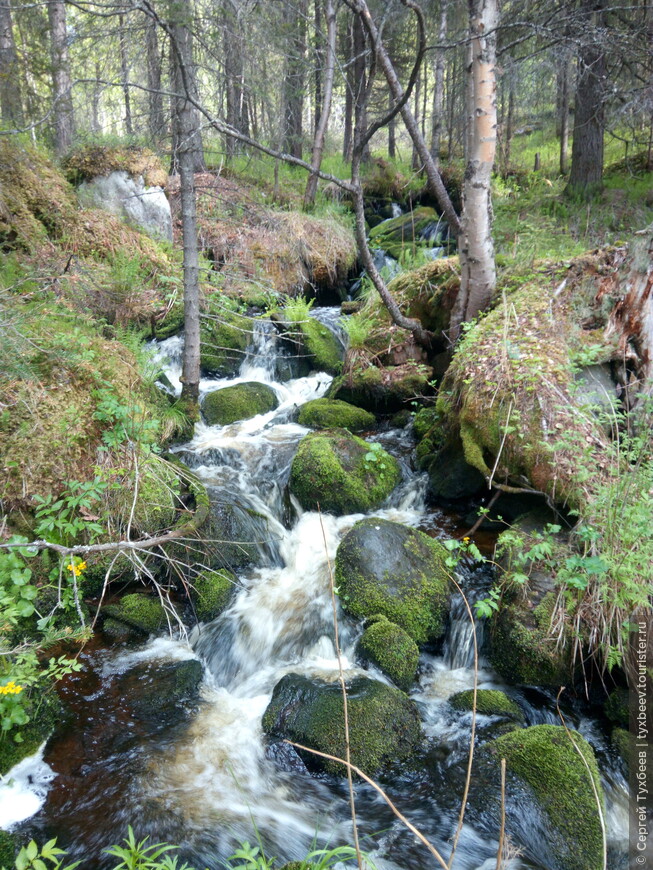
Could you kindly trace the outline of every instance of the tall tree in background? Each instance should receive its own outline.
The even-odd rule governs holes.
[[[576,196],[591,196],[601,188],[603,175],[606,89],[607,83],[607,68],[604,38],[604,0],[582,0],[580,10],[582,31],[581,36],[582,42],[578,60],[578,72],[575,103],[571,169],[566,192]]]
[[[3,124],[12,127],[21,127],[24,121],[20,85],[20,73],[13,31],[11,8],[9,0],[1,0],[0,5],[0,111]]]
[[[313,170],[308,179],[304,197],[304,209],[310,209],[314,206],[318,180],[317,170],[320,169],[330,114],[336,61],[336,44],[337,28],[336,11],[334,0],[326,0],[325,13],[327,27],[324,78],[324,87],[320,102],[320,115],[315,132],[312,152],[311,165]],[[320,1],[316,0],[316,8]]]
[[[199,400],[200,361],[200,314],[199,261],[197,230],[195,188],[195,172],[204,167],[203,155],[197,153],[201,146],[198,112],[192,101],[196,99],[190,26],[192,9],[189,4],[170,0],[168,25],[171,47],[172,77],[175,84],[176,95],[173,101],[174,164],[178,167],[180,178],[180,189],[183,247],[184,313],[184,348],[182,364],[182,398],[196,414]]]
[[[125,16],[121,12],[118,17],[119,23],[119,46],[121,69],[121,79],[124,98],[125,114],[125,131],[128,136],[132,136],[134,131],[132,120],[131,100],[129,82],[129,61],[127,51],[127,44],[128,38],[125,26]]]
[[[298,0],[297,6],[289,3],[284,6],[285,27],[288,39],[288,50],[284,80],[283,101],[284,131],[282,149],[294,157],[301,158],[303,147],[303,116],[306,69],[305,64],[307,33],[306,23],[308,8],[308,0]]]
[[[438,33],[438,43],[434,55],[434,84],[431,129],[431,144],[430,151],[436,166],[439,165],[442,136],[444,125],[444,85],[446,62],[446,56],[444,45],[447,35],[448,0],[441,0]]]
[[[229,126],[249,136],[249,116],[244,85],[244,47],[241,28],[240,11],[238,0],[223,0],[222,9],[222,29],[224,60],[226,103],[226,121]],[[229,160],[240,147],[239,141],[231,137],[227,137],[226,144],[226,155]]]
[[[60,155],[64,153],[71,147],[75,131],[72,97],[72,88],[68,50],[68,41],[65,0],[48,0],[48,12],[52,79],[53,87],[52,93],[54,126],[54,143],[56,152]]]
[[[158,27],[154,17],[146,14],[145,23],[148,99],[148,132],[153,143],[157,143],[164,136],[166,129],[166,122],[163,109],[163,100],[161,90],[161,59],[159,50]],[[155,12],[154,0],[150,0],[151,9]]]

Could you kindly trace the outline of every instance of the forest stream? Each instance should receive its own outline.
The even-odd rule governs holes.
[[[343,536],[362,515],[335,516],[304,511],[284,499],[291,461],[307,429],[293,422],[300,404],[324,396],[332,377],[320,372],[282,383],[275,379],[281,351],[277,332],[268,321],[259,321],[237,379],[201,381],[202,394],[237,383],[257,381],[271,386],[280,401],[277,410],[223,427],[197,423],[193,440],[174,449],[211,492],[214,487],[267,522],[268,538],[260,541],[260,566],[240,574],[232,604],[213,622],[198,625],[185,637],[155,638],[142,647],[106,648],[94,641],[81,653],[85,671],[68,677],[61,692],[73,710],[73,719],[49,741],[44,760],[27,760],[16,773],[22,792],[0,807],[18,819],[43,806],[23,827],[39,842],[53,835],[85,868],[111,866],[101,849],[124,838],[131,823],[139,836],[181,845],[180,857],[198,868],[216,868],[245,840],[261,838],[267,855],[276,857],[278,865],[303,858],[311,847],[352,843],[346,778],[312,773],[288,745],[266,740],[260,723],[276,683],[289,672],[334,682],[338,679],[328,567]],[[474,680],[472,630],[460,597],[455,595],[442,648],[420,655],[419,680],[410,693],[420,712],[425,744],[419,755],[380,781],[398,807],[447,858],[460,807],[472,714],[454,709],[447,701],[453,693],[472,688]],[[197,658],[205,665],[200,706],[170,723],[164,717],[142,730],[125,715],[126,692],[153,691],[138,680],[118,680],[142,662],[168,663]],[[453,516],[426,504],[427,475],[415,470],[411,424],[403,429],[385,429],[365,437],[378,442],[400,462],[403,479],[382,508],[372,514],[447,539],[463,533]],[[355,785],[357,815],[362,847],[380,868],[428,868],[435,862],[371,787],[359,781]],[[625,867],[627,839],[627,785],[601,724],[587,716],[581,702],[562,704],[567,724],[581,732],[596,752],[605,792],[609,868]],[[453,866],[457,870],[489,870],[496,866],[496,817],[482,799],[471,800]],[[511,859],[509,868],[554,868],[540,818],[515,792],[507,794],[507,813],[514,844],[522,854]],[[507,687],[481,656],[478,688],[501,689],[519,704],[527,725],[560,723],[551,692]],[[345,676],[363,675],[388,683],[381,671],[357,664],[354,647],[361,630],[355,619],[338,612]],[[156,346],[170,382],[178,389],[183,338],[173,337]],[[472,602],[491,582],[488,568],[459,568],[459,581]],[[311,314],[337,332],[337,309],[316,309]],[[489,735],[497,725],[497,718],[478,714],[476,734]]]

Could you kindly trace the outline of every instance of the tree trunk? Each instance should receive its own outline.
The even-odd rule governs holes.
[[[24,119],[20,87],[20,72],[13,31],[10,0],[4,0],[0,5],[0,113],[3,124],[10,128],[23,127]]]
[[[336,10],[333,0],[326,0],[326,7],[325,11],[327,26],[326,62],[324,73],[324,90],[320,117],[314,139],[311,163],[313,172],[308,179],[304,199],[304,209],[307,210],[313,207],[317,188],[318,178],[316,172],[320,168],[328,124],[331,108],[332,96],[336,57]]]
[[[157,24],[152,17],[146,16],[146,47],[148,94],[148,127],[150,139],[155,144],[165,136],[166,124],[164,116],[161,89],[161,60],[159,52]]]
[[[60,155],[66,152],[71,147],[74,136],[75,128],[72,99],[72,89],[68,51],[68,41],[66,21],[66,12],[64,0],[48,0],[48,13],[50,37],[50,47],[53,89],[54,144],[56,152]]]
[[[248,125],[244,123],[243,64],[243,56],[237,7],[228,0],[224,0],[223,7],[223,44],[226,90],[226,120],[230,127],[243,132]],[[226,136],[226,155],[229,160],[241,150],[241,145],[236,139]]]
[[[345,46],[344,55],[347,59],[347,64],[345,72],[345,105],[344,120],[343,143],[343,160],[348,162],[352,160],[353,144],[353,116],[354,94],[353,57],[354,52],[353,45],[353,19],[346,30],[344,38]]]
[[[444,92],[444,79],[446,58],[443,46],[447,35],[447,0],[441,0],[440,18],[438,34],[438,46],[435,52],[434,61],[434,87],[432,111],[431,142],[430,151],[435,165],[439,167],[443,120]]]
[[[607,68],[604,47],[593,38],[581,47],[578,62],[578,74],[575,103],[571,169],[566,193],[584,198],[591,198],[602,186],[604,150],[604,103],[606,92]],[[603,15],[592,0],[583,0],[582,8],[583,18],[588,31],[596,32],[596,27],[602,24]]]
[[[188,25],[192,11],[192,6],[174,0],[170,0],[170,16],[169,29],[171,40],[171,77],[175,94],[173,100],[172,149],[171,172],[176,173],[181,171],[180,156],[189,152],[192,156],[192,165],[195,172],[205,171],[199,112],[187,98],[197,101],[197,92],[193,59],[191,30]],[[179,111],[180,100],[184,107],[184,113]]]
[[[287,151],[291,156],[301,159],[303,148],[303,119],[306,45],[306,18],[308,7],[308,0],[299,0],[299,6],[288,4],[284,7],[290,41],[288,56],[286,62],[286,72],[284,80],[285,130],[283,150]]]
[[[133,131],[131,105],[129,85],[129,65],[126,47],[126,37],[124,25],[124,14],[119,14],[119,44],[121,67],[121,82],[123,91],[125,110],[125,128],[127,136],[133,136]]]
[[[570,64],[568,55],[566,53],[564,60],[561,66],[560,79],[559,114],[560,145],[559,168],[561,175],[566,175],[568,168],[569,113],[570,93]]]
[[[504,151],[504,168],[506,172],[510,168],[511,147],[514,129],[514,107],[515,99],[514,80],[511,73],[509,84],[508,103],[508,108],[505,128]]]
[[[452,317],[452,340],[456,341],[461,323],[472,319],[489,304],[496,285],[496,274],[492,233],[491,177],[496,154],[497,113],[496,108],[496,29],[498,22],[497,0],[469,0],[469,29],[471,52],[471,86],[468,93],[472,104],[468,107],[468,116],[474,119],[469,137],[469,153],[463,189],[462,233],[458,240],[461,269],[461,288]]]
[[[396,121],[394,116],[389,122],[387,126],[388,132],[388,154],[389,158],[394,159],[396,156]],[[392,93],[390,92],[388,96],[388,109],[391,109],[394,104]]]
[[[176,152],[172,160],[179,169],[183,244],[184,310],[184,349],[182,363],[182,399],[197,413],[199,394],[200,366],[199,275],[199,263],[194,176],[197,170],[198,114],[195,108],[187,98],[192,88],[192,65],[191,42],[185,17],[179,3],[170,2],[170,30],[174,80],[176,90],[173,121]]]
[[[100,83],[101,79],[101,67],[99,62],[95,62],[95,82],[94,82],[91,102],[92,119],[91,118],[92,129],[94,133],[101,133],[101,126],[99,114],[99,110],[101,94],[101,87]]]
[[[315,44],[314,56],[315,60],[314,77],[314,122],[313,135],[316,136],[318,129],[322,112],[323,98],[323,70],[325,70],[326,64],[325,52],[322,46],[322,11],[321,4],[322,0],[314,0],[314,22]]]
[[[354,141],[360,138],[363,131],[367,129],[367,103],[366,99],[367,81],[367,75],[366,42],[365,31],[358,16],[354,16],[353,25],[353,44],[354,62],[352,66],[352,81],[354,116],[354,130],[353,137]],[[365,164],[372,160],[368,142],[366,143],[361,154],[361,162]]]
[[[414,90],[414,114],[419,127],[421,96],[422,76],[420,67],[420,72],[417,77]],[[413,142],[411,161],[411,167],[414,173],[420,171],[421,165],[420,158],[415,143]],[[423,136],[423,130],[420,130]]]

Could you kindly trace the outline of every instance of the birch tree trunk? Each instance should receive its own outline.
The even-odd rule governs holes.
[[[326,0],[327,41],[324,77],[324,88],[322,96],[320,116],[314,139],[311,163],[313,171],[308,179],[303,204],[305,210],[312,208],[315,201],[318,179],[317,172],[320,168],[328,124],[330,115],[336,59],[336,10],[333,0]]]
[[[0,112],[3,123],[9,127],[21,127],[24,122],[20,85],[20,73],[12,25],[11,6],[9,0],[4,0],[0,5]]]
[[[461,287],[452,318],[452,341],[457,340],[460,324],[471,319],[488,306],[495,288],[496,276],[492,230],[491,178],[496,154],[497,128],[496,92],[496,30],[498,22],[497,0],[469,0],[469,29],[471,60],[468,116],[471,120],[468,142],[469,153],[463,189],[462,232],[458,240],[461,269]]]
[[[67,39],[66,12],[64,0],[48,0],[48,11],[53,90],[54,143],[56,152],[60,155],[66,152],[72,145],[75,129],[71,89],[72,89]]]

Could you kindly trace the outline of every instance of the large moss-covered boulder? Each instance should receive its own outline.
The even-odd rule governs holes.
[[[221,308],[217,312],[201,319],[200,335],[201,341],[200,359],[201,371],[204,376],[231,377],[237,375],[252,337],[252,319],[240,313]]]
[[[145,636],[158,633],[167,625],[166,613],[158,597],[147,595],[143,593],[131,593],[122,597],[119,603],[106,605],[101,609],[104,620],[103,631],[110,636],[121,639],[125,636]],[[123,626],[123,633],[120,632],[120,626]]]
[[[341,542],[336,555],[335,575],[341,601],[345,609],[357,617],[371,617],[380,613],[406,631],[416,643],[421,644],[439,637],[443,633],[445,612],[448,600],[448,573],[445,562],[448,554],[441,544],[421,532],[400,524],[376,518],[370,518],[358,522]]]
[[[356,677],[347,688],[351,762],[370,776],[391,763],[407,759],[417,747],[421,738],[420,720],[416,705],[401,691],[365,677]],[[338,682],[326,683],[295,674],[286,674],[275,687],[270,703],[263,717],[263,729],[269,736],[293,741],[340,758],[345,758],[344,722],[342,689]],[[346,774],[343,765],[303,753],[305,760],[311,765],[339,775]]]
[[[375,427],[376,419],[373,414],[343,401],[322,398],[309,401],[302,405],[298,417],[298,421],[301,425],[316,429],[342,428],[354,432],[363,431]]]
[[[519,813],[523,813],[526,804],[533,802],[542,814],[540,833],[550,850],[549,866],[566,870],[600,870],[603,866],[603,856],[601,822],[594,789],[603,805],[603,795],[597,763],[592,748],[580,734],[568,731],[560,726],[538,725],[511,732],[501,736],[481,750],[483,757],[490,758],[498,765],[501,758],[505,758],[508,774],[508,795],[511,781],[526,791],[526,795],[519,799]],[[507,833],[511,831],[512,813],[508,812]],[[528,851],[530,843],[519,843]]]
[[[500,716],[520,723],[524,723],[524,715],[519,705],[502,691],[497,690],[477,689],[476,708],[478,713],[488,716]],[[473,690],[466,690],[450,696],[449,702],[454,709],[461,711],[473,711]]]
[[[175,466],[153,453],[145,453],[139,459],[137,464],[120,480],[119,485],[109,491],[111,516],[125,527],[129,524],[134,532],[150,535],[171,527],[175,521],[178,509],[183,507],[180,497],[180,481]]]
[[[371,246],[381,248],[392,257],[399,259],[404,248],[427,247],[432,247],[438,242],[428,236],[427,230],[438,222],[438,216],[434,209],[426,207],[420,207],[415,210],[383,222],[372,229],[369,235]]]
[[[381,367],[376,365],[354,362],[343,375],[334,379],[327,393],[329,399],[344,401],[373,412],[393,412],[405,408],[409,402],[429,392],[433,371],[429,366],[410,361],[399,365],[390,365]]]
[[[274,389],[266,384],[255,382],[247,382],[216,390],[207,394],[202,405],[202,413],[208,425],[227,425],[237,421],[249,419],[257,415],[267,413],[275,409],[278,405],[278,399]]]
[[[191,597],[195,618],[201,622],[209,621],[215,618],[227,608],[236,590],[236,578],[234,574],[228,571],[216,571],[209,569],[204,569],[191,581]]]
[[[366,628],[357,645],[357,652],[360,657],[376,666],[391,679],[401,690],[408,690],[416,677],[419,655],[418,646],[406,631],[383,616],[379,616]]]
[[[315,510],[319,507],[322,511],[341,515],[371,510],[379,506],[389,495],[402,478],[398,462],[377,444],[371,444],[343,430],[327,430],[309,434],[301,441],[296,455],[292,463],[289,486],[290,490],[305,510]]]

